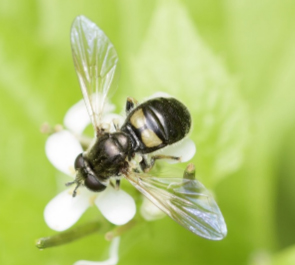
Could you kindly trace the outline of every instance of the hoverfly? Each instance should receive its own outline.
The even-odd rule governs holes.
[[[160,178],[149,173],[157,159],[171,159],[178,160],[178,157],[159,155],[152,155],[151,153],[181,140],[188,134],[191,124],[191,116],[186,107],[176,99],[160,97],[152,99],[138,105],[135,99],[127,98],[126,111],[127,116],[125,122],[121,127],[115,123],[116,132],[111,133],[102,126],[102,113],[107,97],[116,89],[118,78],[118,56],[113,45],[101,29],[95,24],[83,16],[78,16],[73,23],[71,31],[71,41],[74,63],[87,109],[89,115],[96,134],[95,142],[84,152],[78,155],[75,161],[76,179],[67,185],[76,184],[73,194],[74,197],[79,186],[83,185],[95,192],[102,192],[110,183],[110,179],[115,179],[117,189],[122,177],[126,179],[154,204],[174,220],[190,231],[202,237],[213,240],[219,240],[225,237],[227,230],[223,217],[216,203],[204,186],[193,177],[180,176],[168,178]],[[140,156],[141,160],[135,168],[133,162],[135,155]]]

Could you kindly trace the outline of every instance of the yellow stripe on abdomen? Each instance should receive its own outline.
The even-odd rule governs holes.
[[[138,129],[144,127],[146,124],[146,119],[142,109],[141,108],[139,109],[133,113],[130,119],[130,121],[132,125],[133,126]]]
[[[150,129],[146,129],[141,132],[141,137],[142,141],[145,145],[147,147],[154,147],[158,146],[163,143],[161,139],[151,130]]]

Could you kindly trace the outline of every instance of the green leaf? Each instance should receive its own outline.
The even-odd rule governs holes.
[[[293,244],[293,246],[284,250],[280,252],[275,255],[274,254],[273,260],[271,264],[274,265],[294,265],[295,263],[295,247]]]
[[[247,138],[249,121],[246,107],[239,95],[233,78],[229,76],[220,60],[209,49],[198,34],[187,12],[179,1],[161,1],[154,14],[144,42],[140,51],[131,63],[134,89],[141,96],[148,96],[157,91],[164,91],[183,101],[191,112],[193,120],[193,129],[190,136],[196,143],[198,151],[196,158],[197,171],[206,178],[211,178],[211,182],[215,183],[225,176],[237,169],[243,161],[243,154]]]
[[[295,263],[295,247],[294,245],[277,253],[271,255],[271,254],[265,251],[260,251],[253,254],[249,263],[249,265],[294,265]]]

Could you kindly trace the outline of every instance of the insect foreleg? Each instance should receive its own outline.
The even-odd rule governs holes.
[[[76,184],[76,186],[73,191],[72,196],[73,197],[75,197],[77,193],[77,189],[79,188],[82,183],[79,181],[75,181],[77,180],[70,182],[69,182],[64,185],[69,186],[70,186],[74,184]]]

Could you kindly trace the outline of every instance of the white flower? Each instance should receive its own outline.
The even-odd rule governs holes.
[[[57,231],[62,231],[67,229],[77,222],[83,213],[92,205],[96,205],[106,219],[110,222],[116,225],[122,225],[128,222],[134,217],[136,210],[135,202],[131,196],[122,190],[116,190],[110,186],[105,191],[98,193],[91,192],[84,187],[79,187],[76,197],[72,197],[73,188],[68,189],[60,193],[47,204],[44,213],[44,217],[46,222],[49,227]],[[81,145],[75,136],[81,134],[90,122],[90,120],[83,101],[82,100],[69,109],[65,117],[64,123],[69,130],[62,130],[53,134],[48,137],[45,148],[46,154],[51,163],[59,170],[64,173],[73,178],[75,173],[73,166],[75,159],[83,150]],[[105,112],[103,116],[103,122],[110,124],[113,119],[122,120],[121,116],[108,112],[114,110],[114,106],[110,104],[106,104]]]
[[[143,200],[142,204],[140,208],[140,212],[143,218],[147,221],[154,221],[162,218],[166,216],[164,212],[162,211],[149,200],[147,198],[143,198]]]
[[[96,205],[106,219],[110,222],[116,225],[123,225],[132,219],[136,212],[135,202],[131,196],[122,190],[116,190],[109,185],[107,189],[99,193],[95,193],[88,190],[84,187],[79,187],[76,197],[72,197],[74,187],[66,190],[60,193],[47,204],[44,213],[44,217],[46,222],[49,227],[57,231],[63,231],[75,224],[88,207]],[[64,123],[67,129],[56,132],[48,137],[45,148],[46,154],[51,163],[59,170],[74,179],[75,171],[73,166],[76,158],[83,150],[81,145],[78,140],[81,136],[86,127],[90,124],[90,120],[83,99],[69,109],[65,116]],[[185,162],[191,159],[194,155],[196,151],[194,142],[187,138],[178,143],[155,152],[167,155],[181,157],[181,162]],[[114,132],[115,128],[111,125],[115,119],[117,124],[123,124],[124,120],[122,116],[111,113],[116,107],[106,102],[102,118],[102,122],[110,127],[110,132]],[[141,210],[146,220],[153,220],[158,218],[163,215],[157,213],[158,209],[150,210],[154,206],[149,203],[144,203]],[[172,163],[178,162],[173,160],[166,160],[167,162]],[[157,96],[169,96],[166,94],[159,94],[158,92]]]

